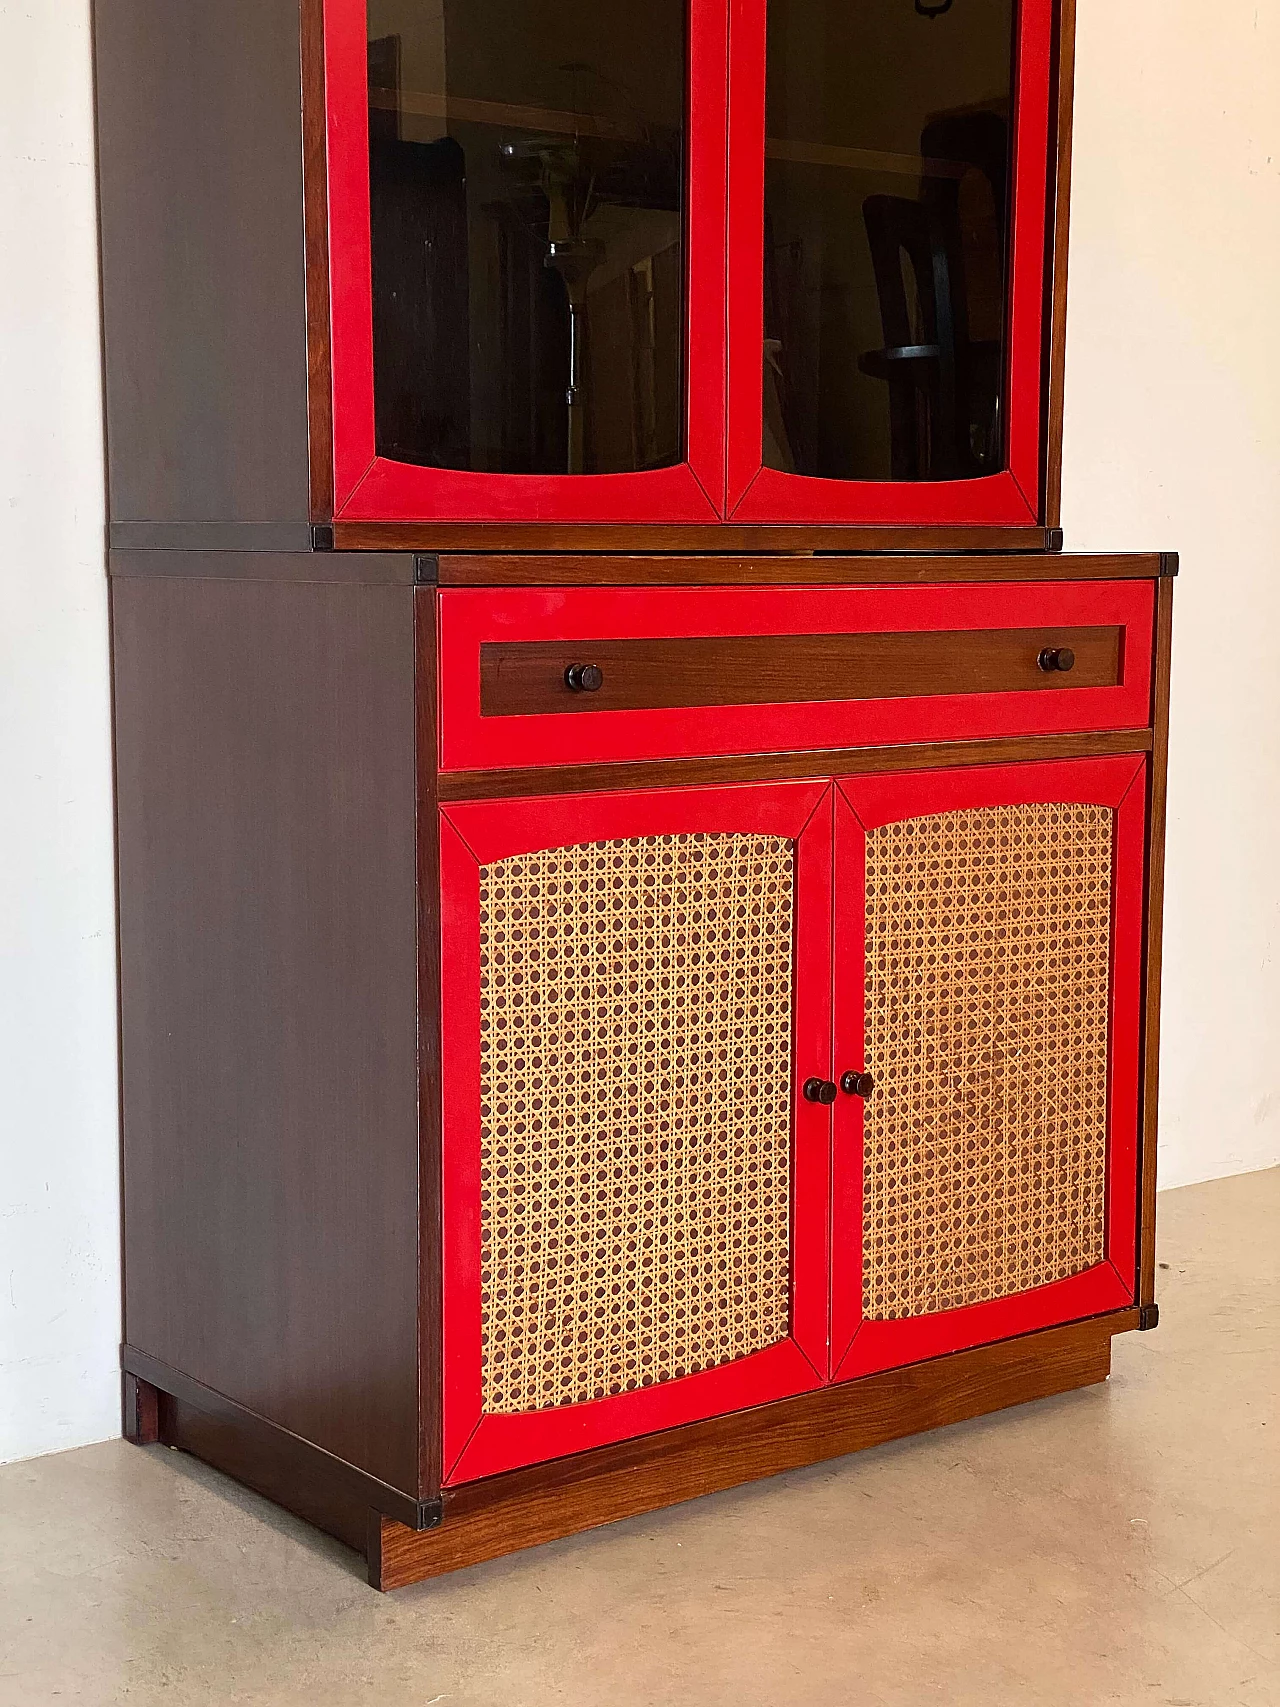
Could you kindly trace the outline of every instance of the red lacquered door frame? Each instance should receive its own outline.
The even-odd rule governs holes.
[[[1019,12],[1012,195],[1009,348],[1006,384],[1008,469],[994,476],[945,482],[885,482],[845,481],[790,474],[762,467],[763,221],[765,144],[766,0],[732,0],[730,31],[729,341],[726,515],[735,521],[944,525],[1029,525],[1038,521],[1042,375],[1042,343],[1053,0],[1021,0]]]
[[[1135,1295],[1138,1118],[1145,835],[1145,758],[1121,757],[859,778],[838,783],[836,794],[834,1026],[836,1077],[848,1070],[876,1070],[865,1058],[865,845],[867,833],[888,823],[950,811],[1036,802],[1084,802],[1114,807],[1111,1016],[1105,1261],[1079,1275],[997,1301],[905,1320],[869,1323],[862,1318],[863,1181],[863,1101],[842,1095],[834,1112],[831,1342],[833,1379],[844,1380],[1132,1305]]]
[[[822,1385],[827,1370],[831,1110],[804,1100],[799,1089],[807,1076],[830,1077],[832,789],[824,782],[531,799],[451,806],[441,813],[441,942],[446,996],[442,1016],[443,1076],[443,1413],[445,1482],[457,1483],[777,1399]],[[479,870],[482,865],[535,850],[609,839],[683,833],[752,833],[791,837],[796,845],[793,1090],[791,1334],[787,1340],[731,1364],[598,1401],[517,1415],[482,1415],[480,1012]]]
[[[439,627],[440,761],[445,770],[565,763],[780,751],[1145,726],[1149,715],[1153,593],[1151,583],[1135,581],[1079,584],[981,584],[926,587],[447,589],[441,594]],[[504,716],[482,716],[480,658],[485,642],[564,641],[589,650],[592,639],[960,631],[1034,627],[1114,625],[1124,628],[1120,682],[1116,686],[741,706],[730,705]]]
[[[593,522],[707,522],[717,520],[723,500],[725,363],[724,308],[725,149],[728,0],[689,0],[688,40],[685,388],[686,460],[668,468],[634,473],[591,475],[512,475],[420,467],[377,457],[375,447],[371,270],[366,0],[324,0],[327,121],[335,517],[343,520],[562,521]]]

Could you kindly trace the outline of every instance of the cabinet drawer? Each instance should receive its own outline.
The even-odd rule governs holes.
[[[443,590],[440,597],[441,764],[447,770],[756,752],[1135,727],[1149,722],[1153,594],[1149,582],[863,588]]]

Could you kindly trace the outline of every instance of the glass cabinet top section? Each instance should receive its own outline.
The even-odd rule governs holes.
[[[627,473],[679,463],[683,454],[684,169],[686,29],[684,0],[464,0],[368,0],[368,32],[374,366],[377,451],[386,458],[440,468],[523,474]]]
[[[1013,0],[768,0],[764,258],[764,464],[778,470],[835,479],[883,481],[952,480],[987,476],[1007,466],[1004,398],[1008,313],[1011,117],[1015,51]]]

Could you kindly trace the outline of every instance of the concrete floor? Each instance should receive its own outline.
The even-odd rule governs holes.
[[[1280,1707],[1280,1170],[1170,1193],[1161,1198],[1161,1330],[1117,1339],[1111,1384],[621,1524],[383,1598],[366,1588],[355,1556],[180,1454],[114,1443],[0,1469],[0,1705],[54,1703],[223,1704],[523,1707],[680,1703],[682,1707],[1101,1707]]]

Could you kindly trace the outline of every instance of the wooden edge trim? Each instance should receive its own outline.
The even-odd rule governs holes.
[[[416,812],[417,816],[417,907],[419,1143],[418,1212],[418,1318],[419,1488],[437,1490],[443,1476],[443,1358],[441,998],[440,888],[437,752],[437,593],[428,587],[414,595]]]
[[[134,1445],[149,1445],[157,1443],[159,1439],[159,1392],[153,1385],[127,1371],[122,1371],[122,1437]]]
[[[336,550],[405,550],[432,553],[498,553],[631,552],[641,540],[647,550],[658,553],[752,552],[806,554],[821,551],[837,553],[982,552],[1050,552],[1053,548],[1051,532],[1043,527],[860,527],[634,523],[624,524],[378,522],[336,521],[334,531]]]
[[[327,163],[327,113],[325,75],[323,0],[301,0],[301,84],[303,159],[303,195],[308,392],[310,514],[313,522],[326,523],[332,518],[334,503],[333,435]]]
[[[1045,463],[1044,471],[1045,521],[1050,528],[1058,528],[1061,518],[1062,460],[1065,393],[1065,360],[1067,321],[1068,264],[1075,66],[1076,0],[1059,0],[1055,42],[1053,136],[1050,155],[1049,207],[1053,210],[1047,233],[1046,282],[1048,288]]]
[[[207,1460],[290,1509],[296,1509],[291,1495],[295,1489],[314,1489],[338,1501],[357,1502],[363,1507],[372,1507],[411,1527],[434,1520],[434,1502],[423,1502],[271,1422],[194,1379],[127,1344],[121,1348],[121,1369],[213,1422],[228,1426],[240,1450],[240,1462],[234,1468],[211,1457]],[[174,1445],[165,1426],[166,1408],[161,1400],[159,1439]]]
[[[745,1483],[1016,1405],[1102,1382],[1109,1376],[1111,1336],[1138,1326],[1138,1310],[1127,1310],[813,1391],[809,1394],[446,1490],[441,1526],[420,1534],[384,1517],[371,1526],[368,1559],[372,1586],[386,1591],[562,1537]]]
[[[441,586],[569,585],[626,585],[869,584],[1029,581],[1155,579],[1162,573],[1160,553],[969,556],[902,554],[832,554],[797,557],[737,555],[661,555],[633,551],[627,554],[594,556],[580,554],[538,555],[437,553],[435,578]]]
[[[786,780],[854,774],[1121,755],[1151,751],[1153,738],[1150,729],[852,749],[822,750],[763,755],[594,764],[545,768],[440,773],[435,786],[440,802],[595,792],[617,789],[713,785],[719,783]]]
[[[1161,580],[1157,592],[1153,705],[1153,740],[1148,789],[1148,845],[1141,1135],[1141,1168],[1138,1296],[1144,1307],[1155,1303],[1158,1117],[1169,718],[1173,600],[1173,580]]]
[[[323,552],[204,548],[112,549],[107,560],[110,580],[141,579],[171,579],[318,584],[413,586],[415,575],[415,558],[405,554],[332,554]]]
[[[198,521],[178,522],[113,521],[107,527],[107,545],[111,553],[145,553],[155,555],[187,552],[309,554],[314,548],[314,528],[306,522],[242,522]],[[154,572],[162,573],[158,565]]]

